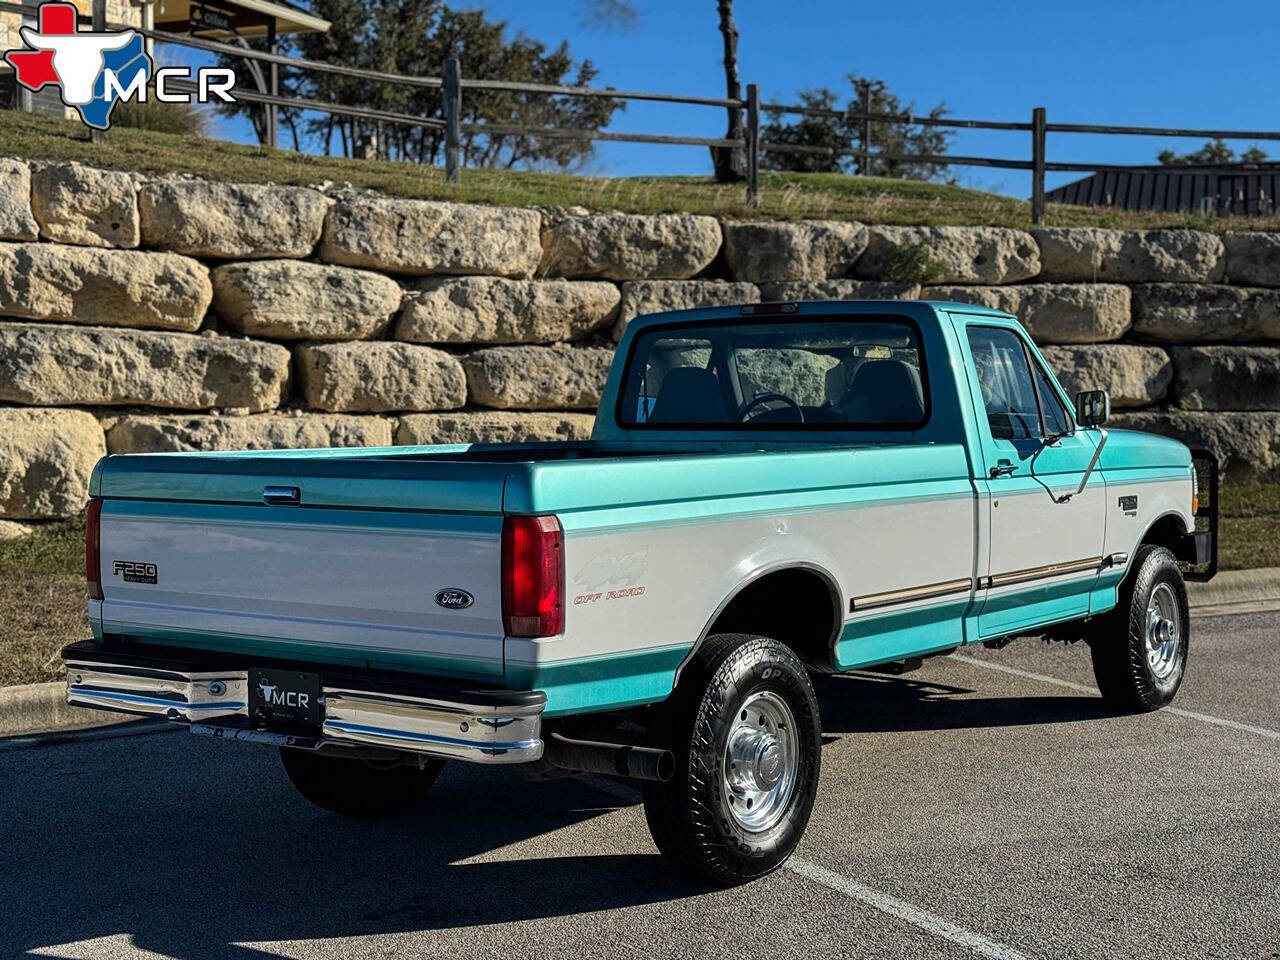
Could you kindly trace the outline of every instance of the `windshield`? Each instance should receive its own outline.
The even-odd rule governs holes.
[[[638,334],[631,349],[618,414],[620,424],[627,427],[808,429],[815,427],[853,429],[911,429],[922,425],[927,418],[927,395],[923,385],[921,353],[917,328],[906,320],[881,319],[855,320],[817,317],[800,321],[722,323],[656,328]]]

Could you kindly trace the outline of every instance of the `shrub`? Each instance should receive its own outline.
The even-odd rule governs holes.
[[[144,102],[130,100],[117,102],[111,116],[112,124],[116,126],[196,137],[205,137],[208,124],[206,113],[187,103],[169,103],[151,99]]]
[[[926,285],[940,278],[943,274],[943,267],[933,257],[925,243],[905,244],[896,249],[890,258],[886,273],[886,279],[898,282]]]

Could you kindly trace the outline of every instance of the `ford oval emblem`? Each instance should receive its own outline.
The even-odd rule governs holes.
[[[467,591],[457,588],[447,588],[439,591],[435,596],[436,605],[449,609],[462,609],[470,607],[474,602],[474,596]]]

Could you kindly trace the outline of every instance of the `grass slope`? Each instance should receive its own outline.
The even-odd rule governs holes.
[[[0,685],[46,681],[62,678],[59,649],[66,643],[89,636],[85,600],[83,524],[78,522],[45,526],[26,538],[0,542],[0,661]]]
[[[0,685],[62,679],[59,651],[64,644],[89,636],[85,613],[85,588],[83,576],[83,525],[75,522],[47,525],[28,538],[0,543],[0,622],[6,626],[0,633]],[[1280,544],[1273,535],[1280,521],[1280,485],[1228,484],[1223,486],[1220,555],[1221,569],[1280,566]]]
[[[0,155],[42,160],[74,160],[100,167],[133,170],[155,175],[185,173],[216,180],[307,185],[341,182],[398,196],[492,204],[561,207],[573,206],[640,213],[682,212],[714,215],[732,219],[831,219],[893,224],[1031,226],[1027,202],[972,189],[924,182],[828,174],[762,173],[760,205],[756,210],[745,206],[743,185],[718,185],[701,176],[610,178],[513,171],[464,169],[460,184],[446,184],[441,167],[307,155],[151,131],[116,127],[106,133],[103,144],[90,143],[87,129],[77,122],[14,111],[0,111]],[[1238,221],[1189,215],[1153,214],[1049,205],[1047,225],[1134,227],[1182,226],[1222,231]],[[1248,220],[1248,229],[1280,229],[1279,218]]]

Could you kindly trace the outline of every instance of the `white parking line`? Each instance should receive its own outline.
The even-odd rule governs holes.
[[[943,938],[981,956],[995,960],[1030,960],[1027,956],[915,906],[910,903],[860,883],[803,858],[792,856],[782,867],[787,870],[936,936]],[[592,775],[582,778],[598,789],[627,802],[637,802],[642,798],[638,790],[606,778]]]
[[[1084,693],[1097,694],[1096,688],[1050,676],[968,656],[953,654],[947,659],[957,662],[1055,685]],[[1165,707],[1160,712],[1195,720],[1216,726],[1235,730],[1272,739],[1280,739],[1280,731],[1252,725],[1176,707]]]
[[[1025,955],[952,923],[902,900],[852,880],[810,861],[793,856],[783,865],[785,869],[852,898],[925,931],[948,940],[981,956],[998,960],[1029,960]]]

